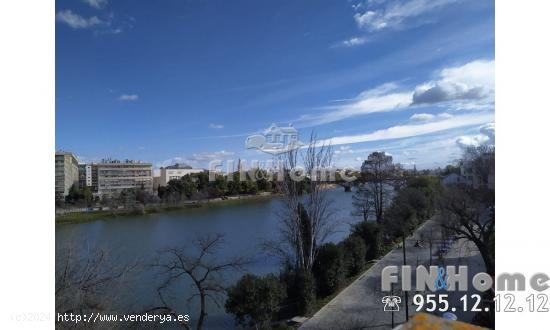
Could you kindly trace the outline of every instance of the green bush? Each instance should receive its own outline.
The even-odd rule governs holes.
[[[382,233],[380,225],[375,222],[371,221],[363,221],[354,225],[352,229],[352,236],[356,236],[362,238],[365,244],[366,248],[366,253],[365,257],[366,261],[370,261],[376,259],[381,255],[382,251]]]
[[[286,311],[292,315],[307,315],[311,310],[316,298],[316,290],[315,279],[312,274],[303,271],[299,271],[287,266],[286,270],[281,274],[281,278],[284,283],[286,283],[287,291],[287,302],[285,303],[288,307]]]
[[[233,286],[228,289],[228,298],[225,304],[225,311],[234,315],[237,324],[247,328],[269,329],[273,316],[279,309],[279,305],[285,296],[285,292],[284,287],[276,276],[270,274],[264,277],[260,277],[250,274],[246,274]]]
[[[327,296],[333,293],[341,286],[345,279],[346,271],[342,250],[339,246],[332,243],[328,243],[320,246],[313,268],[313,273],[315,277],[318,296],[323,297]]]
[[[346,272],[348,276],[354,276],[358,274],[363,268],[365,264],[365,260],[367,249],[364,241],[361,237],[357,236],[351,235],[342,242],[341,244],[343,251],[344,261]]]

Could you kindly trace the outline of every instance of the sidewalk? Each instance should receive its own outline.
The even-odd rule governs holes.
[[[390,252],[338,295],[299,328],[304,330],[315,329],[391,329],[391,323],[392,313],[383,311],[382,297],[390,294],[381,290],[381,272],[384,267],[391,265],[396,265],[400,267],[403,263],[403,254],[401,248],[396,248]],[[441,238],[439,226],[434,220],[428,220],[412,235],[407,238],[406,243],[407,264],[414,268],[418,265],[429,266],[430,256],[428,243],[424,242],[422,247],[414,247],[416,240],[420,240],[422,235],[427,238],[431,229],[436,239]],[[469,273],[477,272],[484,267],[478,251],[469,242],[457,241],[451,247],[444,259],[446,264],[467,265],[473,270]],[[405,300],[402,292],[393,293],[402,297],[402,301],[399,312],[394,312],[394,325],[405,322]],[[409,317],[415,314],[416,306],[412,305],[413,291],[409,295]],[[460,320],[469,322],[474,315],[463,315],[456,313]],[[433,253],[437,250],[438,244],[433,244]],[[437,257],[433,257],[433,264],[437,264]],[[459,297],[450,297],[449,302],[453,301]],[[400,282],[395,288],[400,288]]]

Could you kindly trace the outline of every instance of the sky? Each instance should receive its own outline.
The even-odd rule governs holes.
[[[206,168],[211,160],[266,160],[270,155],[245,148],[245,137],[262,132],[274,123],[280,126],[292,125],[298,129],[301,141],[307,142],[313,131],[319,139],[333,146],[336,165],[358,168],[371,151],[385,150],[406,167],[428,168],[443,167],[456,161],[468,145],[494,144],[494,2],[475,0],[367,0],[363,1],[303,0],[260,1],[256,0],[166,0],[161,2],[149,0],[56,0],[56,149],[74,152],[82,162],[98,161],[103,158],[134,159],[150,162],[157,168],[178,162]]]

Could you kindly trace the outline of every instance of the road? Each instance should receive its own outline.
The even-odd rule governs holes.
[[[381,272],[384,267],[391,265],[401,266],[403,262],[403,253],[401,248],[396,248],[386,255],[320,310],[299,328],[304,330],[319,329],[392,329],[392,312],[383,312],[384,305],[381,301],[383,296],[388,296],[387,292],[381,292]],[[426,238],[431,235],[434,242],[440,242],[442,233],[439,225],[433,220],[428,220],[410,236],[406,241],[407,264],[414,268],[418,265],[428,266],[430,262],[429,245]],[[466,241],[460,240],[453,243],[442,261],[444,265],[468,265],[470,282],[472,275],[484,269],[483,261],[474,245]],[[393,313],[395,326],[405,321],[405,301],[403,292],[396,291],[393,295],[401,296],[400,310]],[[449,294],[449,305],[459,307],[459,299],[462,293]],[[471,321],[473,313],[464,313],[456,312],[458,319],[467,322]],[[412,303],[412,296],[416,293],[412,291],[409,295],[409,316],[415,315],[416,307]],[[424,239],[421,247],[414,247],[416,241]],[[438,262],[437,257],[433,257],[432,264],[437,266]],[[439,244],[433,243],[433,251],[435,252]],[[415,278],[413,270],[412,284],[414,288]],[[400,288],[402,284],[398,283],[395,288]]]

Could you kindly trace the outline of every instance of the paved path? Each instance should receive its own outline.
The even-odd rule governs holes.
[[[383,311],[382,297],[389,294],[381,291],[381,270],[388,265],[403,265],[403,259],[402,248],[393,250],[385,256],[320,310],[300,328],[304,330],[321,329],[391,329],[392,321],[392,313]],[[407,263],[414,268],[418,265],[428,266],[430,262],[429,244],[425,240],[422,247],[414,247],[416,240],[428,237],[431,231],[433,238],[440,239],[442,233],[439,226],[434,220],[428,220],[411,236],[406,241]],[[448,265],[452,264],[469,265],[472,269],[471,273],[483,270],[483,263],[478,251],[469,242],[457,241],[452,246],[445,258],[444,263]],[[399,312],[393,312],[395,326],[405,321],[405,300],[402,291],[394,294],[403,297]],[[417,307],[412,304],[413,291],[409,296],[409,317],[415,313]],[[459,319],[468,322],[474,315],[457,313]],[[433,257],[433,264],[437,265],[437,257]],[[438,245],[434,243],[433,248],[434,254]],[[415,283],[414,275],[411,283]],[[395,288],[401,287],[399,282]],[[458,301],[457,297],[453,298]]]

